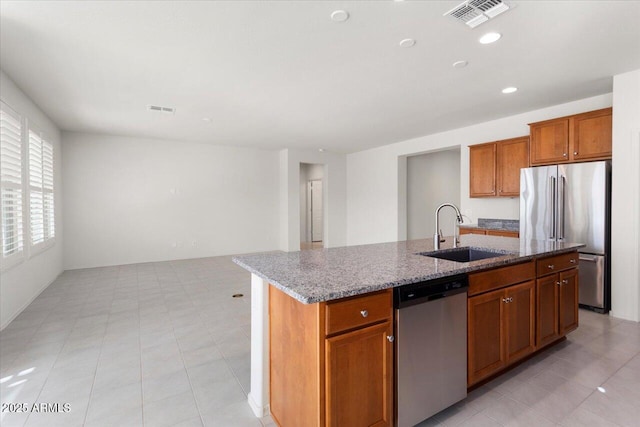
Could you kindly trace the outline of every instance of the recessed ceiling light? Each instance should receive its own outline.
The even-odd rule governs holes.
[[[326,150],[323,148],[319,148],[318,150],[319,152],[323,152]]]
[[[204,117],[201,119],[205,122],[212,122],[212,119],[208,117]]]
[[[408,39],[404,39],[399,42],[399,46],[407,48],[412,47],[416,44],[416,41],[414,39],[406,38]]]
[[[480,38],[479,41],[482,44],[488,44],[493,43],[500,39],[502,34],[494,32],[489,32],[491,33],[487,33]]]
[[[335,10],[335,11],[331,13],[331,17],[332,21],[337,22],[343,22],[349,19],[349,14],[347,11],[343,10]]]
[[[515,87],[507,87],[502,90],[503,95],[504,94],[508,94],[516,92],[519,89]]]
[[[452,66],[455,68],[463,68],[467,66],[468,65],[468,61],[464,60],[460,60],[453,63]]]

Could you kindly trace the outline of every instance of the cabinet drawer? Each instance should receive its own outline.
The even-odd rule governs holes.
[[[548,274],[552,274],[558,271],[565,270],[565,269],[577,267],[579,258],[577,252],[571,252],[537,260],[537,278]]]
[[[364,296],[360,296],[327,303],[325,307],[326,321],[325,330],[327,336],[339,332],[370,324],[387,319],[391,319],[392,315],[392,290],[389,289],[384,291]]]
[[[469,274],[469,296],[475,295],[492,290],[501,288],[533,279],[535,276],[535,265],[533,260],[528,262],[494,269],[478,273]]]
[[[486,234],[489,235],[493,236],[514,237],[516,238],[520,236],[518,231],[497,230],[487,230]]]

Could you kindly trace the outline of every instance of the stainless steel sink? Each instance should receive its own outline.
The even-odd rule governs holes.
[[[459,262],[468,262],[491,258],[508,255],[508,253],[493,251],[493,250],[481,248],[461,247],[463,248],[459,248],[440,250],[436,251],[419,253],[419,255]]]

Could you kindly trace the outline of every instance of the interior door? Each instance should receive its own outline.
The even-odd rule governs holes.
[[[311,237],[313,242],[319,242],[323,241],[323,197],[322,180],[310,180],[311,191],[311,195],[310,199],[311,203]]]

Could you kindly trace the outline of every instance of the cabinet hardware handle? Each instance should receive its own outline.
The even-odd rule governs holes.
[[[554,269],[554,265],[553,264],[549,264],[551,265],[548,265],[548,269],[554,270],[552,269]]]
[[[563,153],[563,157],[567,157],[567,153]]]
[[[576,259],[570,259],[570,263],[573,264],[577,263],[576,262]]]
[[[513,297],[509,297],[508,300],[509,303],[513,302]]]
[[[578,152],[576,151],[574,151],[574,155],[578,155]]]
[[[362,316],[363,317],[365,318],[368,317],[368,312],[367,310],[363,310],[360,312]]]
[[[393,342],[394,342],[395,337],[393,336],[387,336],[387,340],[392,343]]]
[[[557,281],[556,284],[556,285],[560,286],[558,285],[561,285],[561,282]]]
[[[566,279],[563,279],[562,282],[563,284],[567,284],[570,282]]]
[[[507,298],[503,298],[502,300],[505,304],[506,303],[508,302]]]

